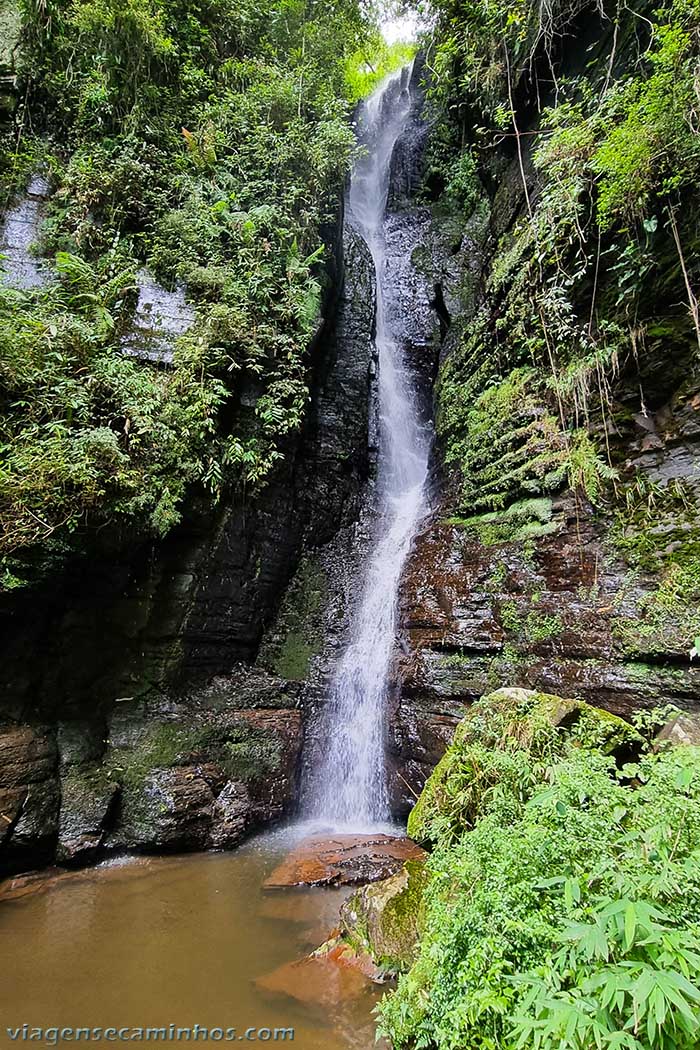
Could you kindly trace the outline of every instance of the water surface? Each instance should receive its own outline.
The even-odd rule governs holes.
[[[233,853],[141,858],[115,862],[39,884],[38,890],[18,899],[0,901],[0,937],[3,964],[0,985],[0,1047],[19,1046],[6,1035],[6,1026],[170,1026],[235,1027],[241,1034],[248,1028],[295,1028],[294,1042],[283,1042],[300,1050],[368,1050],[375,1045],[371,1011],[382,991],[351,972],[328,964],[319,972],[274,972],[321,944],[337,922],[338,909],[347,891],[297,888],[265,893],[260,885],[286,851],[285,837],[278,835],[260,838]]]

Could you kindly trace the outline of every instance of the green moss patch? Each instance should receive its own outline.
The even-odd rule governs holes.
[[[350,897],[340,913],[344,940],[356,953],[368,953],[382,971],[394,974],[408,969],[414,960],[422,923],[423,909],[423,893],[427,883],[425,860],[412,860],[406,862],[402,870],[388,879],[365,886]]]
[[[408,819],[408,834],[419,842],[434,841],[473,825],[494,796],[517,782],[530,762],[551,760],[572,746],[598,750],[609,755],[633,753],[644,745],[642,738],[632,726],[616,716],[582,702],[518,688],[506,688],[492,693],[475,703],[458,727],[452,744],[430,777]]]
[[[508,543],[521,543],[555,533],[558,529],[558,523],[552,520],[552,500],[548,498],[539,498],[520,501],[509,505],[504,510],[466,517],[454,517],[447,519],[448,524],[456,525],[477,536],[480,542],[487,547]]]
[[[282,678],[292,681],[301,681],[307,676],[311,660],[321,649],[324,629],[323,613],[327,591],[326,576],[317,558],[307,555],[303,558],[295,576],[287,591],[273,631],[264,645],[261,656],[274,672]]]

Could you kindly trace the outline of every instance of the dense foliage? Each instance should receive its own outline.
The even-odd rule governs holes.
[[[309,396],[309,343],[319,318],[328,254],[328,224],[337,217],[338,195],[355,144],[349,119],[351,103],[405,57],[405,49],[383,45],[370,10],[353,1],[289,0],[277,2],[206,0],[193,5],[170,0],[25,0],[19,74],[26,103],[3,138],[0,167],[3,204],[22,191],[30,172],[44,170],[52,191],[39,249],[56,260],[56,280],[37,292],[0,285],[0,512],[4,549],[11,552],[59,538],[71,530],[121,522],[163,534],[177,521],[188,486],[202,485],[215,498],[229,486],[257,487],[284,455],[288,436],[300,427]],[[134,314],[136,272],[145,265],[167,288],[182,284],[196,309],[196,324],[178,341],[173,369],[162,371],[124,355],[120,344]]]
[[[467,5],[438,1],[431,96],[435,125],[428,178],[433,198],[461,206],[470,228],[488,223],[492,238],[482,285],[465,289],[466,323],[440,378],[438,424],[447,460],[462,472],[464,508],[499,509],[512,499],[555,490],[565,480],[596,504],[610,494],[618,464],[606,435],[621,424],[615,399],[621,375],[638,370],[644,399],[647,362],[660,353],[675,359],[668,375],[681,379],[688,360],[697,354],[700,336],[696,301],[698,228],[696,188],[700,174],[699,99],[697,73],[700,9],[694,0],[627,6],[560,0],[548,5],[490,0]],[[495,454],[484,464],[482,419],[496,407],[498,440]],[[511,221],[514,196],[523,201],[518,220]]]
[[[693,747],[648,752],[632,761],[632,734],[617,736],[616,720],[590,709],[567,730],[552,699],[514,692],[497,694],[475,706],[423,793],[412,831],[431,837],[437,846],[430,858],[425,923],[417,962],[380,1007],[381,1026],[397,1046],[469,1050],[692,1050],[700,1037],[700,752]]]

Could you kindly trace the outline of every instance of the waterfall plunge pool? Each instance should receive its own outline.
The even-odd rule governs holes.
[[[383,991],[354,971],[326,962],[313,969],[289,967],[321,944],[337,923],[338,909],[353,888],[296,888],[265,892],[261,885],[289,851],[290,835],[285,831],[259,836],[232,853],[134,857],[109,861],[95,868],[39,878],[16,896],[0,897],[0,936],[5,962],[0,990],[0,1048],[22,1045],[8,1036],[7,1027],[162,1027],[236,1028],[235,1041],[293,1046],[298,1050],[367,1050],[375,1046],[372,1010]],[[294,1041],[268,1039],[266,1031],[294,1028]],[[247,1040],[244,1033],[250,1028],[262,1031],[259,1039]]]

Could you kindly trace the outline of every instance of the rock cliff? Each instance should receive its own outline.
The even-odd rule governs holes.
[[[43,582],[25,592],[5,593],[1,599],[4,672],[0,714],[0,872],[15,871],[51,862],[86,863],[109,850],[223,848],[235,844],[249,829],[279,816],[295,802],[303,731],[299,678],[304,677],[304,639],[286,641],[276,674],[250,668],[264,633],[297,566],[358,518],[372,461],[368,442],[372,363],[373,277],[364,245],[347,229],[342,256],[337,234],[335,296],[325,302],[328,318],[313,347],[314,375],[312,404],[304,431],[289,447],[285,462],[260,498],[234,500],[215,515],[193,502],[183,525],[165,542],[135,549],[106,541],[89,557],[76,558],[57,571],[46,565]]]

